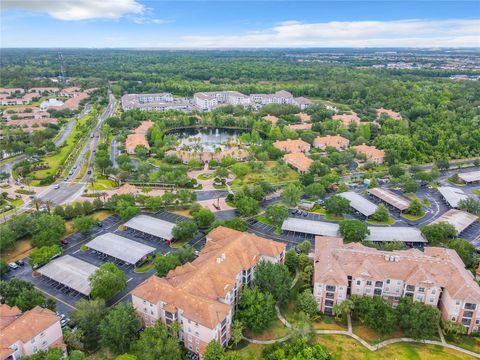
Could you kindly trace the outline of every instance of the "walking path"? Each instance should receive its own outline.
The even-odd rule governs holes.
[[[373,345],[369,343],[357,335],[353,333],[350,314],[347,319],[348,321],[348,330],[314,330],[314,333],[318,335],[342,335],[351,337],[359,342],[369,350],[373,352],[395,343],[406,342],[441,346],[461,352],[480,359],[480,354],[448,343],[445,340],[441,331],[439,330],[441,341],[427,340],[418,340],[410,338],[392,338]],[[266,340],[259,340],[244,338],[249,342],[255,344],[263,344],[261,345],[271,344],[279,342],[284,342],[290,339],[293,334],[290,333],[280,339]],[[278,318],[287,328],[291,329],[292,325],[286,320],[280,312],[279,307],[275,306]],[[298,278],[298,272],[296,278]]]

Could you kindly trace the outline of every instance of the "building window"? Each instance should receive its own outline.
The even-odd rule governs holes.
[[[390,279],[387,279],[386,282],[388,284],[390,284]]]
[[[421,287],[417,290],[421,293],[424,293],[425,289],[426,288]]]
[[[358,279],[356,282],[357,285],[360,285],[361,283],[360,279],[359,281]]]
[[[366,284],[367,286],[371,286],[372,285],[372,281],[367,281]]]

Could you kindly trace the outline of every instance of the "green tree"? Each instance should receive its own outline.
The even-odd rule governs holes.
[[[281,226],[283,224],[284,220],[288,218],[288,211],[286,207],[279,205],[269,205],[265,210],[265,214],[267,218],[268,219],[277,227]]]
[[[134,150],[135,151],[135,155],[141,159],[145,159],[148,157],[149,151],[144,145],[137,145]]]
[[[320,183],[313,183],[305,187],[305,194],[310,198],[316,198],[321,197],[323,198],[326,194],[326,190],[324,186]]]
[[[299,263],[298,255],[295,250],[292,248],[286,252],[285,257],[284,263],[287,267],[291,273],[293,273],[298,269]]]
[[[366,224],[360,221],[355,219],[356,220],[342,220],[339,225],[339,230],[341,234],[346,242],[359,242],[363,241],[370,232]]]
[[[34,227],[34,231],[32,235],[32,244],[37,247],[54,245],[58,245],[61,239],[66,233],[66,229],[64,220],[60,216],[56,215],[51,215],[47,213],[44,213],[39,215],[36,219]]]
[[[350,315],[352,311],[353,307],[353,303],[350,299],[346,299],[340,303],[335,304],[333,308],[333,311],[337,320],[341,320],[345,322],[347,319],[348,315]]]
[[[0,251],[4,251],[13,247],[15,242],[15,234],[8,225],[1,225],[0,228]]]
[[[399,301],[398,305],[396,309],[398,320],[398,324],[407,337],[411,337],[415,339],[426,339],[431,338],[437,335],[438,327],[440,320],[440,314],[439,310],[432,306],[419,302],[413,301],[412,298],[406,297],[402,297]]]
[[[464,239],[455,239],[448,242],[448,247],[455,250],[458,254],[464,263],[467,268],[474,269],[478,264],[478,257],[475,246],[468,241]]]
[[[15,278],[13,278],[7,281],[0,281],[0,297],[4,303],[12,307],[17,306],[20,310],[25,311],[29,310],[37,306],[48,308],[51,310],[55,310],[55,301],[48,299],[38,290],[35,287],[32,283]]]
[[[416,181],[410,177],[406,177],[406,178],[403,183],[403,188],[406,193],[415,193],[418,189],[418,185]]]
[[[335,195],[328,198],[325,202],[325,208],[327,212],[333,214],[337,216],[340,216],[350,211],[350,202],[348,199]]]
[[[290,184],[286,185],[282,192],[281,197],[282,201],[284,201],[287,205],[291,206],[295,206],[299,202],[303,192],[301,185],[293,183],[288,183]]]
[[[243,163],[236,163],[231,166],[231,169],[235,176],[239,178],[242,178],[248,174],[250,170],[250,168],[247,164]]]
[[[480,199],[477,199],[472,197],[468,197],[459,201],[458,208],[462,210],[466,211],[475,215],[480,215]]]
[[[196,212],[193,213],[193,220],[195,221],[199,228],[206,228],[208,227],[214,222],[215,218],[213,212],[207,209],[203,208],[202,208]]]
[[[263,292],[268,292],[272,294],[274,299],[281,304],[284,304],[289,299],[291,283],[292,282],[288,268],[284,264],[278,263],[275,264],[268,261],[262,261],[257,266],[255,272],[254,284]]]
[[[376,178],[372,178],[369,183],[368,188],[371,189],[371,188],[375,188],[379,187],[379,184]]]
[[[204,354],[203,355],[203,359],[206,360],[222,360],[224,352],[224,350],[221,344],[216,340],[212,340],[207,346]]]
[[[318,314],[318,304],[315,299],[311,291],[312,290],[307,289],[297,295],[296,306],[297,310],[302,312],[306,314],[311,318]]]
[[[390,175],[395,178],[401,177],[403,174],[404,176],[405,170],[399,165],[394,164],[396,165],[391,165],[388,170]]]
[[[389,220],[390,216],[390,214],[387,208],[383,204],[379,204],[377,208],[372,216],[372,219],[379,222],[385,222]]]
[[[307,240],[306,240],[301,243],[297,245],[297,247],[300,252],[301,253],[307,255],[309,254],[311,247],[311,242]]]
[[[100,336],[99,329],[99,325],[107,313],[107,309],[103,300],[89,300],[82,299],[77,302],[75,310],[71,314],[72,323],[82,331],[83,335],[82,341],[87,351],[92,351],[98,348]]]
[[[281,360],[328,360],[332,359],[331,355],[324,347],[318,344],[311,345],[306,337],[295,337],[290,340],[285,342],[278,342],[271,345],[267,345],[262,351],[262,359]]]
[[[148,327],[143,331],[142,331],[139,339],[132,346],[132,352],[138,359],[147,360],[180,360],[184,359],[184,353],[177,337],[172,335],[170,329],[159,321],[157,321],[153,327]]]
[[[447,341],[453,341],[457,339],[458,335],[465,334],[466,330],[465,326],[460,323],[451,321],[449,320],[445,320],[447,321],[442,321],[441,324],[442,329]]]
[[[142,326],[142,322],[131,304],[126,304],[120,303],[112,308],[101,322],[99,326],[99,330],[102,346],[108,349],[113,353],[118,355],[129,351],[132,344],[137,337],[138,332]]]
[[[418,199],[417,200],[416,198],[411,201],[409,206],[407,210],[408,213],[416,216],[420,216],[423,212],[423,206],[422,202]]]
[[[178,221],[172,230],[172,234],[174,238],[175,239],[179,241],[190,241],[195,235],[198,231],[198,229],[196,223],[192,221]]]
[[[89,279],[91,286],[91,294],[95,299],[99,299],[108,300],[114,296],[117,293],[122,290],[126,287],[127,283],[124,272],[119,269],[115,264],[108,262],[102,265],[91,275]]]
[[[275,317],[276,313],[274,307],[275,301],[272,295],[273,294],[261,292],[258,288],[246,288],[243,292],[238,305],[237,318],[248,328],[257,333],[259,333],[268,327]]]
[[[421,232],[430,244],[431,245],[438,245],[446,242],[454,238],[458,234],[454,226],[445,222],[440,223],[426,225],[421,228]]]
[[[9,272],[9,268],[7,264],[4,260],[0,259],[0,279],[3,278],[4,275]]]
[[[50,246],[44,246],[39,248],[35,250],[30,253],[30,257],[29,264],[33,266],[36,266],[43,265],[49,262],[54,255],[63,253],[63,250],[61,246],[57,245],[54,245]]]
[[[448,170],[450,166],[449,162],[447,158],[442,158],[435,161],[435,165],[441,170]]]
[[[213,229],[219,226],[222,226],[230,228],[235,230],[244,232],[248,229],[248,225],[247,224],[244,220],[237,217],[232,218],[224,220],[220,220],[220,219],[213,221],[215,222],[211,225],[211,229]]]
[[[240,215],[244,216],[248,216],[255,215],[259,210],[258,201],[253,198],[249,196],[243,196],[236,200],[235,202],[235,206]]]
[[[228,177],[229,173],[227,168],[223,167],[218,167],[215,171],[215,177],[217,177],[223,179]]]
[[[96,224],[97,222],[93,217],[89,216],[81,216],[73,219],[73,228],[83,234],[88,234],[91,230]]]
[[[158,277],[165,277],[171,269],[172,270],[176,268],[176,267],[181,265],[181,263],[177,256],[171,255],[158,255],[155,260],[155,266],[157,273]]]
[[[231,340],[235,348],[237,347],[238,343],[240,343],[244,338],[243,332],[244,328],[243,324],[239,321],[235,319],[232,323],[231,330]]]
[[[121,220],[126,220],[133,217],[138,214],[140,210],[137,206],[133,205],[126,201],[122,200],[121,200],[119,201],[118,201],[114,209],[115,213],[116,213],[120,216]]]

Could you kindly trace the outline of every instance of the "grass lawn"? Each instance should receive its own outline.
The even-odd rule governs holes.
[[[7,189],[11,188],[11,185],[7,184],[1,184],[0,187],[2,189]]]
[[[314,207],[310,212],[321,214],[326,214],[326,210],[323,208],[318,206],[314,206]]]
[[[480,189],[475,189],[471,192],[476,195],[480,195]]]
[[[447,181],[454,185],[459,186],[465,186],[465,184],[464,183],[460,183],[454,182],[452,178],[451,177],[447,179]]]
[[[347,325],[340,322],[334,319],[336,318],[333,317],[324,315],[317,320],[312,322],[312,328],[316,330],[339,330],[343,331],[348,329]]]
[[[472,336],[459,336],[457,340],[451,341],[446,341],[451,344],[456,345],[465,349],[479,353],[480,353],[480,338]]]
[[[352,327],[353,333],[359,336],[371,344],[375,344],[391,338],[396,338],[404,336],[403,332],[397,329],[396,329],[391,333],[387,335],[381,335],[377,332],[359,322],[353,322]]]
[[[337,216],[333,214],[327,213],[326,213],[324,218],[327,220],[334,221],[340,221],[344,219],[344,217],[342,216]]]
[[[390,218],[386,221],[378,221],[371,219],[367,220],[367,224],[368,223],[376,225],[390,225],[395,223],[395,219],[391,217],[388,217]]]
[[[36,193],[34,191],[30,191],[25,189],[19,189],[15,190],[15,193],[26,195],[32,195]]]
[[[418,220],[425,216],[425,212],[421,211],[423,212],[421,214],[417,216],[418,215],[405,214],[407,213],[401,214],[401,218],[402,217],[408,220]]]
[[[2,250],[1,255],[1,259],[7,262],[7,263],[21,259],[29,255],[30,252],[34,249],[30,242],[32,238],[28,237],[23,239],[22,239],[15,242],[15,246],[11,249],[7,250]]]
[[[115,187],[115,182],[106,178],[97,178],[94,183],[94,190],[106,190],[111,189]],[[93,190],[92,187],[91,183],[90,183],[87,185],[88,189]]]
[[[133,271],[136,273],[144,273],[149,271],[154,268],[155,265],[153,260],[152,262],[137,268]]]
[[[192,218],[192,215],[188,212],[191,210],[186,209],[184,210],[176,210],[170,211],[176,214],[190,218]]]
[[[13,207],[18,207],[24,204],[24,201],[21,199],[15,199],[11,201],[11,205],[15,206]]]
[[[438,346],[434,345],[430,345],[407,343],[398,343],[390,345],[374,352],[371,352],[355,340],[349,337],[341,335],[319,335],[315,337],[314,341],[324,346],[333,353],[333,359],[338,360],[380,360],[384,359],[393,360],[422,360],[426,359],[431,360],[465,360],[474,358],[459,352]]]
[[[288,329],[280,320],[276,318],[266,330],[264,330],[261,334],[257,334],[250,331],[248,329],[244,331],[244,335],[248,338],[260,340],[267,340],[278,339],[283,337],[287,335]]]
[[[197,178],[197,179],[202,180],[208,180],[213,178],[214,177],[214,173],[206,174],[208,173],[204,173],[200,174]]]

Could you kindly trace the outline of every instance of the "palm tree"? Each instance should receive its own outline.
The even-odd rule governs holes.
[[[39,211],[41,204],[42,206],[43,201],[40,199],[35,197],[35,198],[32,199],[32,203],[35,207],[37,212]]]
[[[43,202],[47,209],[49,213],[51,212],[51,208],[55,206],[55,203],[51,200],[46,200]]]

